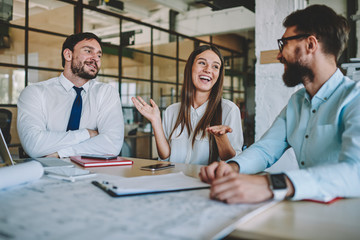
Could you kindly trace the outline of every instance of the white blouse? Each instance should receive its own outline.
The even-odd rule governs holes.
[[[159,159],[162,160],[167,160],[173,162],[192,164],[208,165],[209,155],[210,152],[209,147],[209,142],[208,133],[206,133],[205,137],[201,139],[201,133],[196,136],[196,140],[192,148],[192,132],[189,137],[186,126],[180,136],[181,126],[178,126],[172,135],[169,142],[171,150],[170,158],[166,159]],[[233,148],[236,152],[236,156],[240,154],[242,150],[243,140],[243,135],[242,131],[240,110],[234,103],[226,99],[222,99],[222,125],[226,125],[232,128],[233,132],[231,133],[226,133]],[[181,103],[176,103],[169,106],[165,111],[163,118],[163,127],[165,135],[168,140],[172,130],[174,128],[179,112]],[[191,106],[191,125],[194,130],[205,113],[208,101],[196,109]]]

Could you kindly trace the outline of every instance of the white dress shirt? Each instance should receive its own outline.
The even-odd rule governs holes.
[[[181,126],[178,126],[172,135],[169,142],[171,150],[171,154],[168,160],[172,162],[188,163],[193,164],[208,165],[209,155],[210,152],[209,147],[209,140],[208,133],[206,133],[205,137],[201,139],[201,133],[196,136],[194,147],[192,144],[193,135],[188,135],[186,126],[180,136],[178,136],[181,130]],[[226,99],[222,99],[222,125],[226,125],[232,128],[233,132],[231,133],[226,133],[233,148],[236,152],[236,156],[240,154],[242,150],[243,140],[243,135],[242,131],[240,110],[234,103]],[[166,138],[169,139],[170,134],[175,125],[180,109],[180,103],[176,103],[169,106],[164,113],[163,126]],[[192,106],[191,109],[191,124],[193,131],[205,113],[208,102],[206,102],[195,110]]]
[[[83,85],[82,98],[82,112],[80,122],[79,130],[71,131],[66,131],[73,103],[76,96],[76,92],[73,88],[73,83],[66,79],[62,73],[60,76],[48,80],[30,85],[25,88],[18,99],[18,110],[17,123],[18,133],[24,150],[32,157],[40,157],[57,152],[60,157],[65,157],[84,154],[111,154],[118,155],[122,147],[124,136],[124,123],[121,104],[118,92],[110,85],[92,80]],[[87,129],[97,130],[99,135],[91,138]]]

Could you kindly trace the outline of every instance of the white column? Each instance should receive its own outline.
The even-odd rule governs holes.
[[[257,59],[255,77],[256,84],[255,95],[256,111],[255,118],[255,140],[258,140],[267,130],[271,125],[274,120],[287,103],[290,97],[298,88],[289,88],[284,85],[282,78],[284,68],[282,63],[260,64],[260,53],[263,51],[278,49],[277,43],[277,39],[281,38],[285,30],[282,24],[285,17],[295,10],[299,6],[303,7],[298,0],[256,0],[255,47],[255,53]],[[297,168],[297,164],[293,150],[285,152],[286,153],[269,171],[280,171]]]

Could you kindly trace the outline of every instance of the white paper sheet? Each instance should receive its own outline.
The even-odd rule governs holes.
[[[6,167],[0,168],[0,190],[20,184],[33,181],[37,179],[40,179],[43,174],[44,170],[42,166],[39,162],[35,161],[31,161],[12,166],[8,166]]]
[[[0,236],[9,236],[4,239],[25,239],[30,240],[65,239],[69,240],[88,239],[100,239],[104,240],[121,239],[145,239],[149,240],[156,239],[205,239],[222,238],[233,229],[234,223],[260,208],[264,209],[269,206],[268,202],[257,204],[235,204],[231,205],[209,199],[209,189],[169,193],[155,194],[116,198],[110,196],[91,184],[92,180],[102,181],[117,182],[127,178],[99,174],[93,179],[86,179],[77,181],[73,183],[48,178],[44,177],[38,181],[28,184],[23,187],[13,188],[0,192]]]

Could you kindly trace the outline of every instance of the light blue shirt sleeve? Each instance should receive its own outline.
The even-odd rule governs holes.
[[[286,140],[285,113],[286,109],[283,109],[280,114],[274,122],[271,127],[263,136],[260,141],[252,145],[244,151],[239,156],[234,158],[228,161],[234,161],[238,163],[240,167],[240,172],[246,174],[254,174],[263,171],[275,163],[279,159],[289,146]]]

